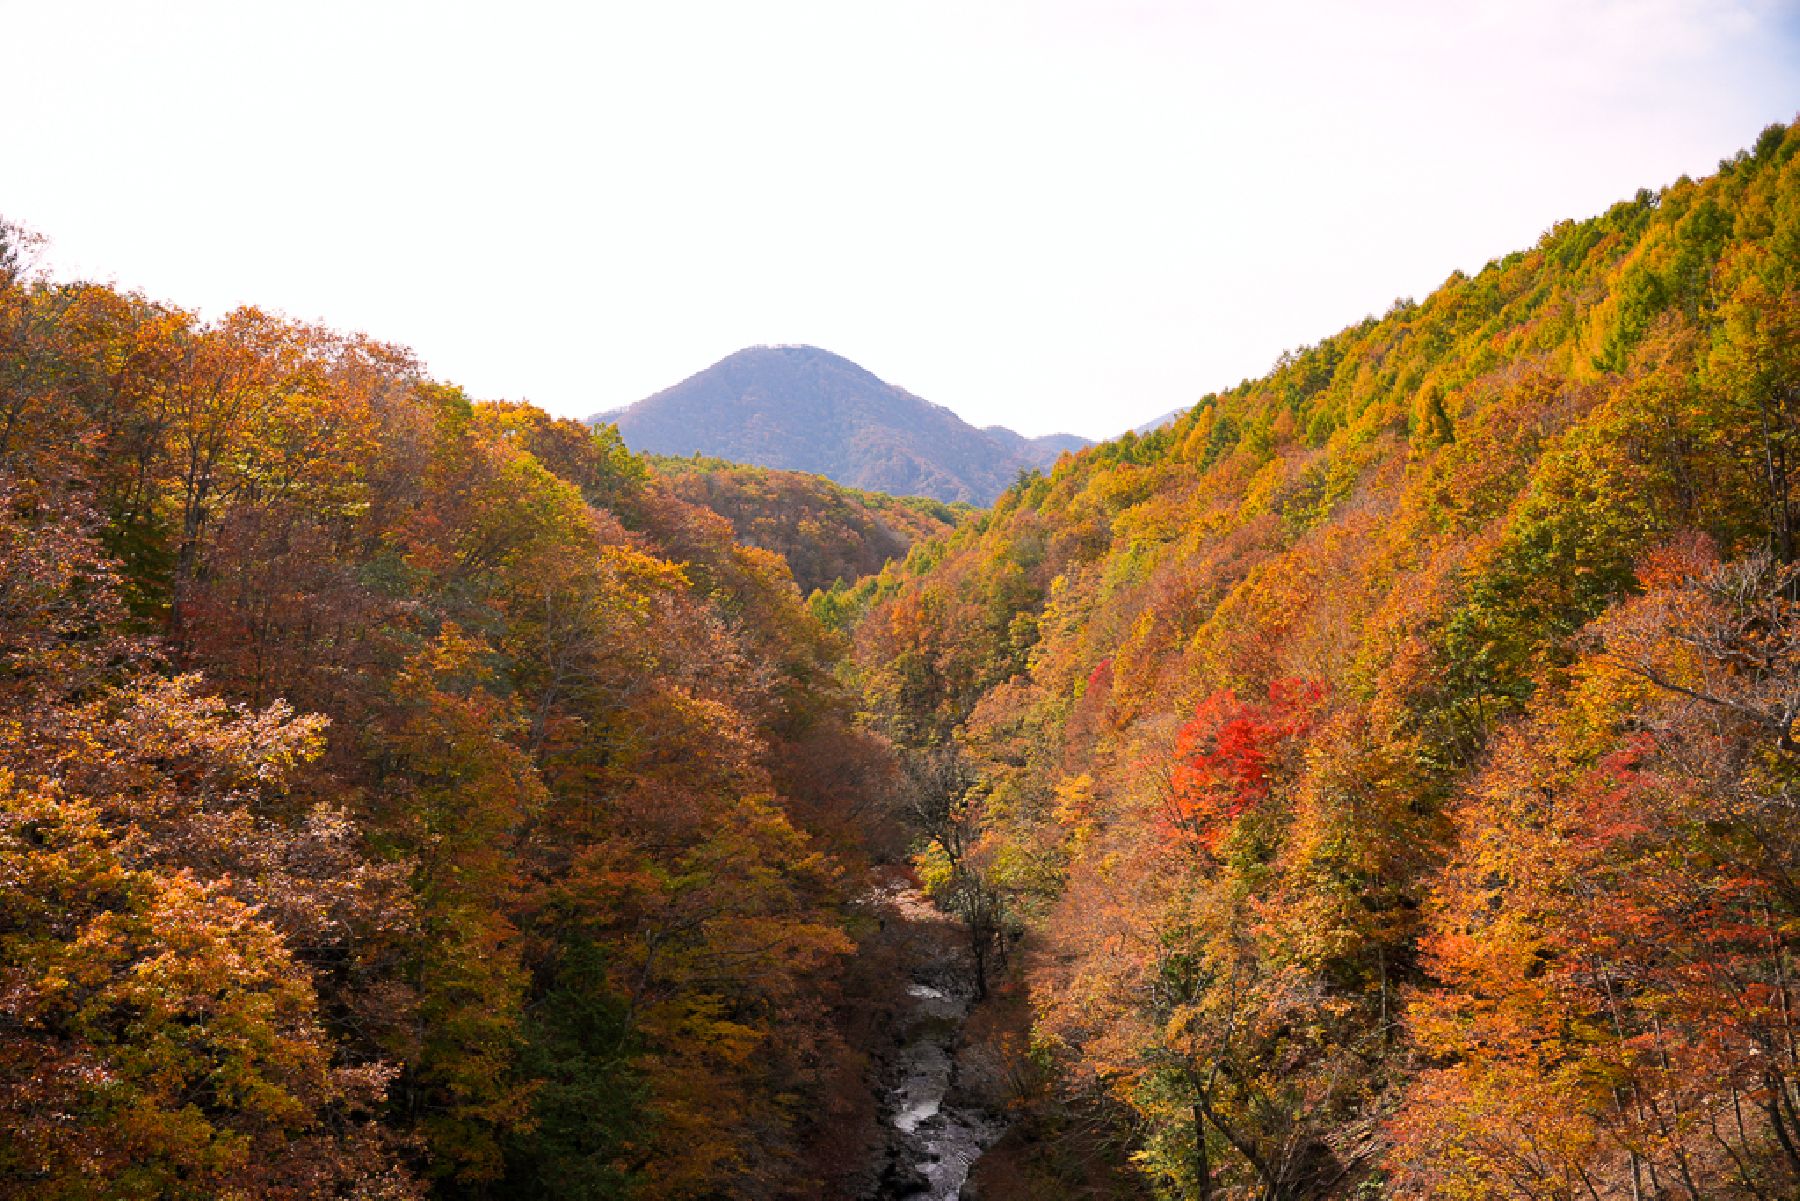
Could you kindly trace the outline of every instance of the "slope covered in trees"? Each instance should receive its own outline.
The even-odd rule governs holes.
[[[1033,1097],[1039,1134],[1077,1102],[1110,1116],[1149,1189],[1168,1198],[1768,1198],[1800,1191],[1800,1031],[1794,975],[1800,934],[1800,544],[1800,128],[1772,128],[1711,178],[1643,192],[1592,220],[1558,223],[1539,243],[1282,359],[1268,376],[1205,399],[1169,425],[1092,448],[1007,491],[989,514],[814,607],[853,633],[865,703],[923,780],[921,873],[997,964],[1023,930],[1037,1062],[1054,1064],[1055,1090]],[[1023,1196],[1071,1193],[1045,1152]]]
[[[1158,428],[1067,457],[871,578],[803,600],[773,546],[798,557],[815,519],[836,537],[804,571],[840,579],[874,544],[860,522],[921,513],[758,472],[655,470],[611,434],[433,382],[402,349],[245,309],[211,322],[139,295],[34,275],[26,238],[0,227],[0,1198],[787,1198],[848,1195],[874,1132],[868,1053],[880,964],[854,899],[901,803],[918,831],[918,876],[962,924],[977,992],[1028,993],[1029,1045],[996,1039],[983,1078],[1018,1090],[1020,1144],[988,1198],[1129,1190],[1189,1198],[1788,1198],[1800,1190],[1800,886],[1800,128],[1774,128],[1711,177],[1639,196],[1334,336]]]
[[[849,898],[890,762],[880,742],[851,728],[833,666],[843,644],[813,621],[777,557],[734,542],[724,518],[681,500],[611,435],[519,405],[480,404],[424,375],[404,350],[245,309],[212,323],[143,296],[33,275],[24,237],[0,232],[0,1197],[22,1198],[799,1197],[833,1194],[874,1123],[862,1049],[846,1036],[858,1007]]]
[[[853,583],[874,573],[924,539],[946,533],[974,509],[921,497],[899,497],[849,488],[818,475],[769,469],[698,457],[676,458],[658,456],[651,459],[653,468],[679,498],[716,512],[730,523],[736,541],[782,556],[802,593]]]
[[[886,382],[841,356],[811,346],[761,346],[742,349],[683,381],[623,409],[593,419],[616,424],[627,445],[646,453],[675,456],[700,454],[758,466],[818,474],[853,488],[987,506],[1025,469],[1049,466],[1062,453],[1087,444],[1071,434],[1028,438],[1000,427],[976,429],[949,410]]]

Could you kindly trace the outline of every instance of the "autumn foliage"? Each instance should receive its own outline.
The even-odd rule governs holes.
[[[1309,730],[1312,710],[1321,703],[1322,689],[1294,678],[1271,681],[1266,703],[1243,703],[1229,688],[1206,697],[1177,733],[1169,791],[1168,819],[1172,835],[1190,841],[1197,850],[1212,852],[1244,813],[1269,798],[1279,755]]]
[[[1281,358],[1267,376],[1203,398],[1164,428],[1087,449],[1010,489],[981,521],[914,548],[904,562],[813,603],[855,636],[859,677],[873,721],[910,754],[957,766],[929,778],[960,849],[961,894],[987,897],[1033,1000],[1035,1050],[1056,1083],[1020,1119],[1042,1135],[1070,1112],[1110,1116],[1110,1137],[1149,1193],[1182,1198],[1768,1198],[1800,1190],[1800,1064],[1792,1021],[1800,913],[1793,814],[1800,771],[1800,549],[1800,129],[1774,126],[1707,180],[1686,179],[1545,232],[1539,243]]]
[[[27,237],[0,229],[0,1198],[789,1198],[845,1195],[875,1133],[867,1011],[856,976],[864,853],[903,851],[965,936],[972,992],[1028,993],[1031,1029],[1010,1120],[1044,1147],[1074,1118],[1116,1171],[1034,1164],[1039,1196],[1127,1178],[1159,1198],[1776,1199],[1800,1193],[1800,565],[1800,128],[1774,126],[1712,176],[1646,192],[1304,349],[1158,429],[1067,455],[975,516],[888,506],[753,473],[656,467],[597,430],[431,380],[405,350],[248,308],[212,321],[136,294],[34,273]],[[903,541],[906,557],[856,582],[849,575]],[[805,561],[808,602],[771,546]]]
[[[854,1165],[807,1149],[857,1147],[873,1131],[830,1124],[866,1088],[864,1052],[843,1035],[848,916],[865,845],[853,813],[878,826],[891,759],[880,740],[855,730],[833,669],[842,644],[811,618],[780,559],[735,542],[723,518],[678,498],[612,435],[517,404],[481,404],[426,376],[405,350],[245,308],[212,322],[138,295],[33,273],[28,238],[0,226],[0,992],[0,1196],[24,1198],[792,1197],[816,1195]]]

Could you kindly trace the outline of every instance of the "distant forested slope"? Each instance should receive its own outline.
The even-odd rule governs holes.
[[[891,560],[902,558],[915,543],[945,533],[975,510],[921,497],[897,497],[847,488],[821,476],[755,467],[715,459],[654,457],[651,464],[678,497],[722,515],[731,524],[736,541],[780,555],[786,561],[802,594],[854,581],[878,571]]]

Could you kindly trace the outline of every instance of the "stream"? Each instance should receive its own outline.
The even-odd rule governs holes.
[[[884,1074],[883,1118],[888,1129],[884,1161],[872,1201],[954,1201],[961,1196],[973,1164],[1006,1129],[1003,1119],[959,1091],[959,1056],[963,1049],[963,1027],[972,1003],[966,960],[955,921],[938,911],[910,881],[896,875],[879,888],[879,902],[910,948],[907,1002],[899,1017],[895,1047]]]

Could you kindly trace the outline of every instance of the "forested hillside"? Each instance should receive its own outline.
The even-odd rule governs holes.
[[[1767,1199],[1800,1195],[1800,728],[1800,127],[1773,127],[1711,178],[1648,192],[1303,350],[1171,420],[1024,474],[985,512],[863,496],[806,476],[632,454],[616,434],[433,381],[406,350],[248,308],[212,321],[144,296],[34,271],[32,239],[0,223],[0,1198],[796,1199],[916,1195],[949,1129],[975,1168],[982,1198]],[[959,940],[890,866],[909,838],[917,879],[960,924]],[[918,1002],[900,1054],[893,996]]]
[[[738,542],[782,556],[802,593],[854,583],[904,555],[916,542],[944,533],[976,510],[923,497],[897,497],[849,488],[818,475],[756,467],[700,457],[680,458],[653,456],[651,465],[678,497],[726,517]]]
[[[849,909],[893,765],[878,741],[852,728],[834,666],[843,644],[815,623],[776,556],[736,544],[724,519],[680,499],[612,436],[517,404],[475,404],[393,347],[245,309],[214,321],[111,287],[52,281],[28,270],[30,239],[0,228],[0,1196],[39,1199],[766,1197],[837,1196],[836,1174],[856,1169],[875,1120],[862,1044]]]
[[[966,925],[990,982],[1022,971],[1033,1011],[1032,1060],[1052,1083],[1020,1089],[1034,1143],[1008,1196],[1077,1195],[1058,1153],[1073,1114],[1098,1115],[1159,1197],[1784,1198],[1800,1193],[1800,1028],[1794,983],[1800,914],[1800,127],[1773,127],[1711,178],[1643,192],[1592,220],[1561,222],[1530,247],[1283,358],[1268,376],[1210,396],[1166,427],[1092,448],[1009,490],[986,516],[814,607],[853,634],[868,711],[929,783],[920,874]]]

